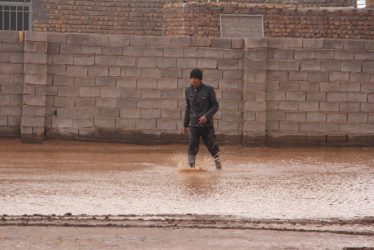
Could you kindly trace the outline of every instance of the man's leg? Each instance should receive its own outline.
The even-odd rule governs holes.
[[[220,151],[215,133],[215,130],[213,126],[206,126],[208,127],[204,127],[204,132],[201,134],[203,141],[211,155],[213,156],[216,167],[219,171],[222,167],[219,153]]]
[[[189,128],[189,137],[188,156],[188,160],[190,167],[195,167],[195,163],[197,152],[198,154],[199,148],[200,138],[199,127],[195,127],[191,126]]]

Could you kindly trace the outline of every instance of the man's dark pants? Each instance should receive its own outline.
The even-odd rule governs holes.
[[[216,156],[217,155],[219,151],[219,147],[217,141],[215,133],[215,130],[213,126],[203,126],[205,127],[197,126],[190,126],[189,129],[189,141],[188,154],[191,155],[196,156],[199,150],[200,138],[201,137],[208,150],[212,156]]]

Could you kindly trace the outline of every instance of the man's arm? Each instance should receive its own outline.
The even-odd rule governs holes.
[[[188,95],[188,91],[187,90],[189,89],[186,89],[185,94],[186,105],[185,109],[184,120],[184,128],[187,128],[189,126],[190,118],[190,104]]]
[[[213,87],[212,86],[210,92],[209,96],[209,100],[211,105],[210,109],[206,112],[205,116],[206,116],[208,120],[210,120],[212,119],[214,114],[218,111],[219,107],[218,100],[217,102],[215,91]]]

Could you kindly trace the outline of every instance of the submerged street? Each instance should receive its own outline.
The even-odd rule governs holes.
[[[66,215],[71,216],[65,225],[76,226],[94,225],[92,221],[80,222],[78,217],[95,219],[97,226],[108,226],[102,222],[108,219],[114,221],[128,221],[119,225],[123,227],[156,226],[163,229],[165,221],[175,221],[167,228],[178,226],[191,233],[188,228],[195,227],[209,231],[213,238],[214,233],[213,229],[205,229],[208,220],[217,228],[229,228],[233,230],[261,228],[334,232],[345,232],[351,234],[362,234],[368,236],[350,235],[338,235],[337,241],[332,240],[331,246],[336,246],[336,242],[351,236],[353,242],[364,242],[364,246],[374,244],[374,229],[372,220],[374,215],[374,148],[249,148],[238,146],[222,146],[223,171],[216,171],[213,162],[203,145],[197,159],[197,170],[187,168],[186,145],[135,145],[83,142],[48,141],[40,145],[26,145],[15,139],[0,139],[0,213],[3,217],[1,237],[11,245],[12,226],[23,225],[26,219],[33,226],[31,219],[39,216],[44,221],[43,225],[61,225]],[[340,225],[338,221],[354,221],[363,220],[358,224],[354,222]],[[143,226],[138,219],[148,221]],[[179,220],[184,216],[188,217],[187,221]],[[215,218],[223,218],[222,222],[217,222]],[[140,232],[135,230],[135,234],[140,238]],[[54,218],[43,219],[51,214]],[[13,230],[15,234],[19,234],[20,230]],[[96,234],[104,229],[97,228]],[[51,232],[50,241],[55,237]],[[335,221],[331,225],[326,225],[330,221]],[[154,222],[151,218],[160,218]],[[131,215],[136,219],[128,219]],[[43,231],[42,227],[35,231]]]

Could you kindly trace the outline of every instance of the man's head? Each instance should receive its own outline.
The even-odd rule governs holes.
[[[190,74],[191,85],[195,88],[198,88],[201,84],[203,76],[203,74],[202,70],[195,68],[197,69],[193,69]]]

